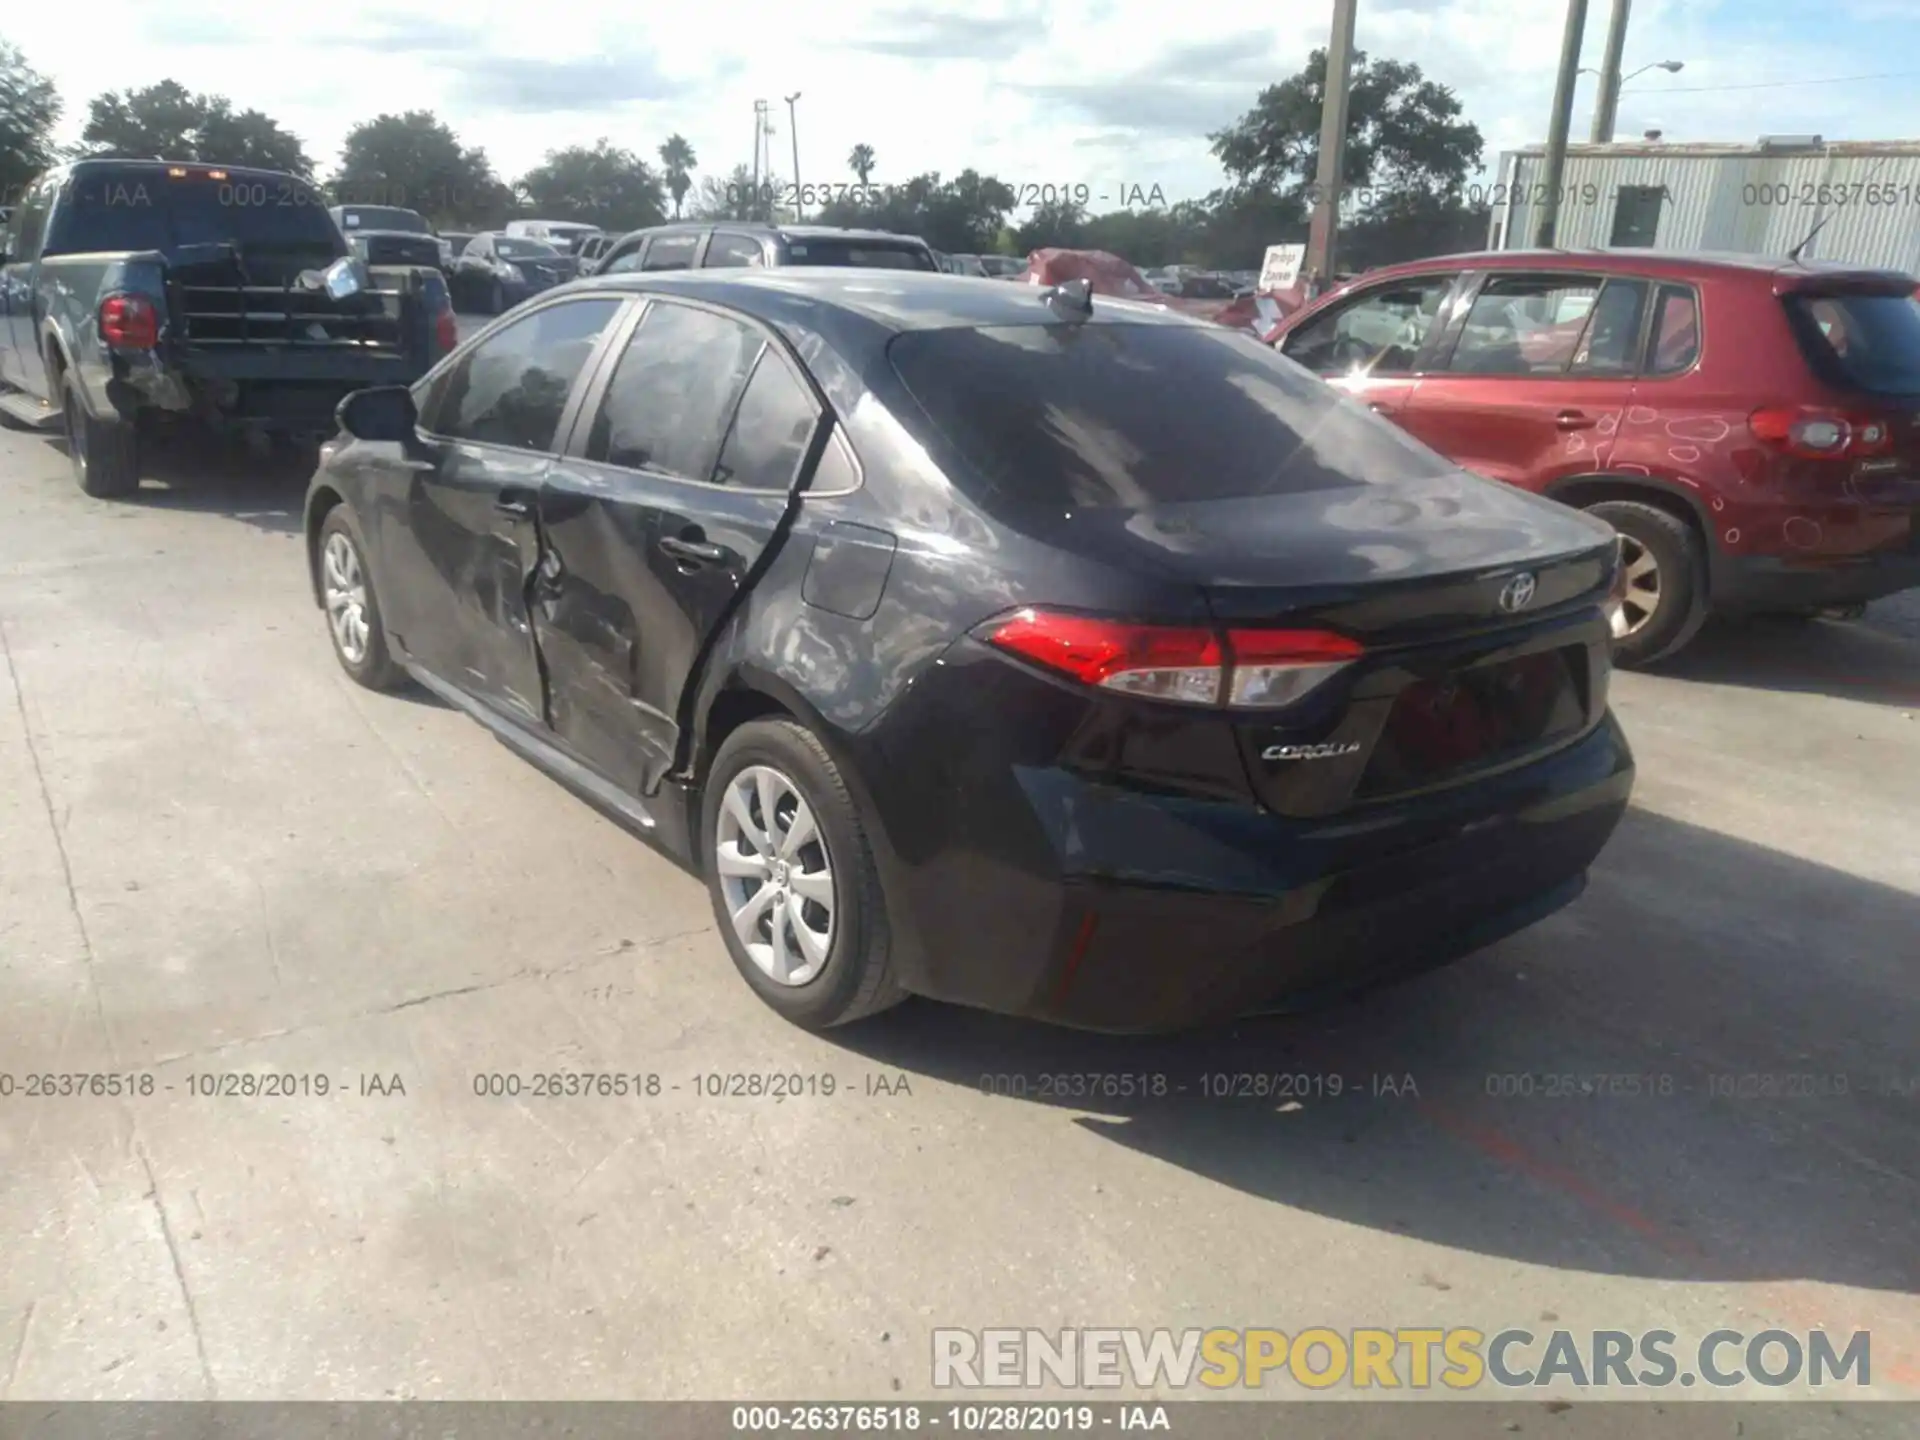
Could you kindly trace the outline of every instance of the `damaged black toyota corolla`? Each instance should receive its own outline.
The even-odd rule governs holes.
[[[413,386],[348,399],[306,506],[313,585],[347,673],[375,689],[415,679],[573,788],[703,871],[732,961],[760,997],[797,1024],[824,1028],[880,1010],[909,992],[1108,1031],[1161,1029],[1298,1003],[1453,958],[1534,922],[1572,899],[1628,803],[1633,759],[1607,704],[1613,532],[1571,509],[1468,476],[1263,346],[1153,307],[927,273],[792,270],[627,274],[568,285],[501,318]]]

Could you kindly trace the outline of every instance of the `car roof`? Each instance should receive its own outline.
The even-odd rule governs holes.
[[[668,293],[730,306],[771,323],[818,330],[812,319],[827,309],[888,333],[935,329],[1089,323],[1057,317],[1043,300],[1040,286],[983,283],[980,279],[942,272],[794,266],[762,269],[643,271],[593,277],[570,289]],[[1091,320],[1095,323],[1194,324],[1203,323],[1156,305],[1095,296]]]
[[[220,170],[231,176],[269,178],[280,180],[292,178],[312,187],[312,182],[288,172],[269,168],[222,164],[216,162],[146,158],[91,157],[69,162],[64,167],[54,167],[53,174],[63,170],[68,177],[77,176],[96,171],[130,169],[161,172],[176,168],[201,171]]]
[[[1371,282],[1400,275],[1416,275],[1460,268],[1521,268],[1626,271],[1664,278],[1698,277],[1705,273],[1760,275],[1882,275],[1890,273],[1878,267],[1833,261],[1793,260],[1788,257],[1717,251],[1685,251],[1632,247],[1524,249],[1465,252],[1380,267],[1355,277],[1355,282]]]
[[[619,238],[624,241],[643,235],[700,232],[719,229],[804,240],[811,239],[831,239],[902,242],[925,246],[926,242],[921,237],[874,229],[798,224],[777,224],[761,221],[729,219],[699,221],[675,221],[624,233]]]

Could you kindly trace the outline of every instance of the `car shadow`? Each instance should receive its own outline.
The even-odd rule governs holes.
[[[1686,649],[1656,669],[1664,677],[1780,692],[1806,693],[1905,708],[1920,708],[1920,673],[1915,642],[1890,624],[1819,619],[1800,621],[1759,618],[1709,623]]]
[[[1887,1293],[1920,1291],[1920,968],[1914,964],[1920,897],[1637,808],[1628,815],[1579,903],[1535,928],[1447,968],[1312,1016],[1249,1020],[1208,1032],[1161,1038],[1093,1036],[920,1001],[833,1034],[839,1043],[886,1066],[1073,1114],[1073,1123],[1151,1158],[1280,1205],[1474,1254],[1556,1268],[1684,1281],[1814,1281]],[[1422,1283],[1449,1290],[1443,1255]]]

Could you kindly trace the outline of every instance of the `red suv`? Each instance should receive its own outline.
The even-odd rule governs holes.
[[[1920,583],[1920,310],[1912,276],[1750,257],[1612,251],[1496,252],[1451,256],[1369,272],[1284,320],[1275,340],[1283,353],[1352,394],[1467,470],[1554,497],[1607,519],[1623,536],[1628,588],[1613,622],[1619,663],[1649,664],[1682,648],[1709,613],[1808,615],[1861,605]]]

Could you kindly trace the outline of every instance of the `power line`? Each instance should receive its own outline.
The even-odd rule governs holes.
[[[1907,71],[1848,76],[1713,86],[1640,88],[1623,91],[1622,93],[1654,95],[1759,90],[1798,86],[1856,82],[1920,76],[1920,71]]]

